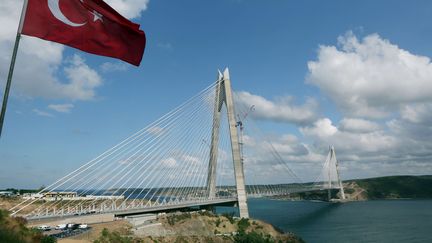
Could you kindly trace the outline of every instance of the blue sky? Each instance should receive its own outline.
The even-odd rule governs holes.
[[[0,177],[0,187],[37,187],[51,182],[60,176],[84,163],[167,112],[214,81],[217,69],[230,68],[233,88],[242,94],[243,102],[259,106],[253,118],[271,133],[293,135],[296,139],[286,146],[304,146],[308,152],[308,156],[287,152],[286,159],[295,164],[305,159],[315,166],[325,154],[327,145],[342,143],[339,154],[347,163],[344,167],[346,178],[399,174],[423,174],[432,172],[430,161],[432,144],[427,143],[423,137],[432,132],[429,113],[432,109],[432,98],[426,90],[432,86],[432,65],[428,58],[432,56],[431,1],[285,1],[250,1],[232,0],[210,1],[142,1],[111,0],[113,8],[119,5],[121,13],[139,23],[147,35],[147,44],[142,63],[138,68],[113,59],[91,55],[70,48],[25,36],[18,55],[17,66],[4,128],[0,143],[0,162],[3,168]],[[0,28],[0,82],[3,90],[22,1],[7,0],[0,8],[0,23],[4,23]],[[282,117],[264,115],[266,106],[251,102],[259,96],[275,106],[274,112],[286,111],[294,113]],[[372,73],[356,81],[349,78],[358,72],[344,73],[354,65],[348,59],[357,56],[358,65],[364,65],[359,73]],[[79,79],[87,85],[77,87],[83,94],[70,89],[53,87],[72,83]],[[412,65],[402,72],[396,64],[405,60]],[[311,116],[300,121],[292,118],[311,111]],[[331,60],[345,60],[339,67],[330,66]],[[373,75],[374,67],[392,75]],[[343,92],[346,82],[352,82],[352,89]],[[315,69],[310,66],[312,61],[319,65]],[[313,106],[304,104],[313,99]],[[394,96],[385,93],[386,87]],[[342,91],[334,90],[340,85]],[[359,106],[368,108],[363,112]],[[349,102],[351,96],[357,99]]]

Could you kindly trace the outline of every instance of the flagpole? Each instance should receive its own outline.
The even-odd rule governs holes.
[[[16,58],[22,31],[24,21],[28,3],[28,0],[24,0],[23,8],[21,14],[20,21],[16,37],[12,56],[8,75],[6,84],[5,89],[2,105],[0,116],[0,137],[1,137],[3,126],[6,111],[7,103],[11,85],[13,74]]]

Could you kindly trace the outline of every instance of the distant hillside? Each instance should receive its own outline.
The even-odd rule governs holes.
[[[372,178],[364,179],[350,180],[345,182],[355,182],[360,188],[364,189],[368,199],[386,199],[407,198],[424,199],[428,198],[432,198],[432,175],[428,175],[424,176],[393,176]]]
[[[424,176],[392,176],[372,178],[362,179],[347,180],[343,182],[345,193],[348,200],[358,201],[382,199],[396,199],[400,198],[419,199],[432,199],[432,175],[426,175]],[[313,191],[297,193],[293,193],[288,196],[276,196],[272,198],[280,199],[303,200],[321,200],[325,201],[328,200],[327,190],[323,190],[321,191]],[[331,198],[339,198],[339,189],[331,189]]]

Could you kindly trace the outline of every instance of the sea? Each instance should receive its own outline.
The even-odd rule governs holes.
[[[262,220],[286,232],[293,232],[307,242],[314,243],[324,243],[328,242],[335,243],[365,242],[390,243],[405,242],[414,243],[419,242],[432,243],[432,200],[381,200],[338,203],[307,201],[293,201],[262,199],[248,199],[250,217]],[[217,207],[219,213],[232,211],[232,208]]]

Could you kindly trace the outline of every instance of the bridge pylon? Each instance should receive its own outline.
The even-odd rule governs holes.
[[[332,184],[333,180],[332,173],[334,171],[336,175],[337,179],[337,185],[335,185],[339,188],[340,192],[340,199],[345,201],[346,197],[344,191],[343,184],[340,178],[340,174],[339,170],[338,159],[337,161],[335,150],[333,146],[331,146],[330,145],[328,159],[329,157],[328,174],[328,198],[330,201],[331,197],[330,188],[334,188]]]
[[[230,137],[235,178],[237,195],[240,217],[245,218],[249,218],[246,194],[243,164],[240,153],[240,147],[236,124],[233,97],[228,67],[223,71],[223,74],[218,70],[218,77],[216,83],[214,111],[212,133],[210,149],[210,156],[208,169],[207,186],[209,198],[216,198],[216,173],[218,152],[220,124],[222,107],[225,103],[229,127]]]

